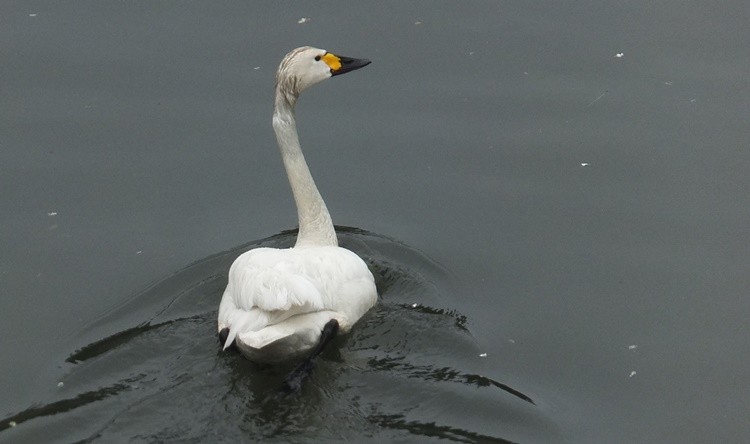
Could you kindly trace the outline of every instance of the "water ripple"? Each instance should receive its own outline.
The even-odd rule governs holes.
[[[482,361],[470,332],[468,319],[452,306],[455,300],[451,274],[421,253],[397,241],[356,229],[337,227],[341,244],[363,257],[375,275],[381,301],[345,337],[337,337],[317,361],[315,369],[297,396],[282,395],[278,389],[289,367],[254,364],[234,353],[220,353],[215,332],[216,309],[224,288],[229,265],[242,251],[260,246],[285,247],[292,245],[296,234],[291,231],[201,260],[156,284],[105,317],[87,325],[81,336],[93,338],[69,355],[59,379],[65,382],[54,398],[25,409],[0,421],[1,438],[27,442],[118,442],[122,441],[245,442],[259,439],[284,442],[429,440],[440,439],[461,442],[501,442],[555,440],[557,430],[523,391],[482,375]]]

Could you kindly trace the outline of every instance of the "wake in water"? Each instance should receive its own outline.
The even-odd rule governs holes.
[[[339,244],[358,253],[373,271],[380,297],[377,305],[345,336],[335,338],[316,362],[316,367],[297,396],[280,396],[278,389],[294,364],[275,366],[255,364],[235,353],[219,352],[215,329],[216,309],[224,288],[230,263],[243,251],[261,246],[280,248],[292,246],[297,232],[291,231],[199,261],[157,284],[87,329],[102,338],[80,348],[68,357],[60,397],[22,411],[0,422],[0,437],[26,442],[77,441],[154,441],[237,442],[249,439],[314,442],[363,438],[382,440],[412,439],[417,436],[466,442],[487,441],[503,442],[530,437],[555,436],[555,429],[537,410],[532,399],[519,390],[481,375],[481,358],[463,315],[451,308],[456,299],[449,274],[426,256],[396,241],[360,230],[338,227]],[[113,334],[112,327],[131,324]]]

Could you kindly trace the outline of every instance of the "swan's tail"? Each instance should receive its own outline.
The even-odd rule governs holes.
[[[255,331],[261,328],[267,324],[268,320],[267,314],[260,310],[242,311],[239,310],[232,314],[227,335],[222,348],[224,351],[231,346],[235,340],[236,336],[240,333],[250,331]]]

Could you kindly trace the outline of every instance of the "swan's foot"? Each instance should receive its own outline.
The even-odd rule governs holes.
[[[313,349],[310,355],[306,358],[291,372],[285,378],[282,389],[288,393],[298,393],[301,389],[303,380],[312,372],[314,358],[320,354],[324,348],[335,336],[339,329],[339,325],[337,319],[332,319],[325,324],[321,333],[320,341]]]
[[[226,327],[222,329],[218,333],[220,345],[224,349],[224,345],[227,340],[229,333],[229,329],[230,328]],[[236,349],[236,343],[234,340],[231,345],[228,347],[231,349]]]

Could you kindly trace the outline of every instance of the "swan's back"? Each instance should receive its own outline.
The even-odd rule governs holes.
[[[228,346],[234,339],[242,352],[255,361],[278,361],[304,353],[317,343],[323,325],[331,319],[337,319],[341,333],[348,332],[353,324],[377,301],[377,295],[373,277],[366,265],[355,253],[341,247],[325,246],[300,246],[287,249],[260,248],[248,251],[239,257],[230,268],[229,279],[219,310],[219,329],[229,326]]]

